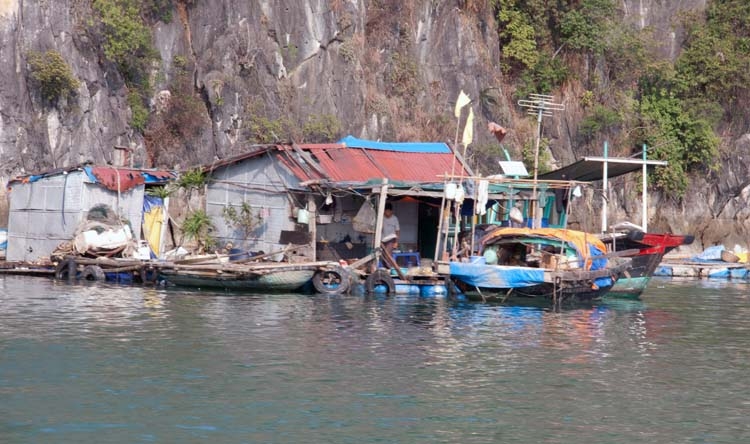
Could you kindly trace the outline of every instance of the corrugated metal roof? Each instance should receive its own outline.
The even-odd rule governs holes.
[[[326,179],[332,182],[366,182],[373,179],[387,178],[391,181],[410,182],[440,182],[444,180],[438,176],[451,172],[454,159],[452,154],[400,152],[367,149],[361,148],[327,147],[309,149],[310,153],[326,174]],[[468,175],[462,166],[460,161],[456,160],[453,170],[456,174]],[[293,172],[302,181],[318,178],[313,175],[305,174],[303,178],[296,168]]]
[[[333,182],[360,183],[386,178],[393,182],[424,183],[429,182],[438,183],[444,180],[438,176],[448,173],[470,175],[459,160],[454,158],[446,144],[427,144],[431,145],[442,145],[448,152],[409,152],[380,149],[362,148],[353,147],[342,144],[301,144],[295,145],[279,145],[262,147],[203,167],[205,171],[212,171],[220,167],[230,165],[272,151],[276,151],[275,158],[302,182],[314,180]],[[398,144],[387,144],[392,148]]]
[[[32,183],[44,178],[70,173],[74,171],[83,171],[86,175],[93,183],[97,183],[108,189],[124,191],[141,184],[163,184],[175,178],[175,173],[167,170],[147,169],[132,168],[105,166],[87,166],[73,166],[65,168],[60,168],[36,174],[18,177],[9,181],[7,186],[11,187],[18,183]]]

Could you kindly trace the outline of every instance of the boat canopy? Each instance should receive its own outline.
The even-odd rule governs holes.
[[[501,238],[514,237],[539,238],[550,240],[556,240],[571,245],[577,252],[580,257],[584,262],[586,269],[595,269],[600,268],[594,263],[592,268],[592,257],[602,255],[606,253],[606,248],[603,242],[596,236],[592,234],[576,230],[552,228],[516,228],[508,227],[494,229],[481,239],[481,244],[485,246],[494,243]]]

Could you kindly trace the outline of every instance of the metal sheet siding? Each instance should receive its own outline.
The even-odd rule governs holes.
[[[84,174],[77,170],[68,174],[48,177],[32,183],[15,183],[10,194],[10,211],[8,225],[8,236],[7,261],[26,261],[31,262],[48,257],[61,242],[70,240],[81,218],[81,206],[80,199]]]
[[[7,261],[27,261],[31,262],[48,257],[60,243],[71,240],[75,231],[91,206],[100,203],[106,204],[115,209],[119,206],[122,215],[130,221],[134,236],[140,239],[140,232],[144,186],[142,185],[119,195],[90,182],[82,171],[73,171],[68,174],[45,177],[35,182],[14,184],[11,191],[7,257]]]
[[[215,235],[220,247],[230,241],[234,246],[254,251],[262,250],[268,252],[280,249],[279,239],[282,230],[294,230],[294,223],[291,217],[290,204],[287,195],[287,187],[297,186],[298,180],[287,171],[266,156],[259,156],[215,170],[212,176],[214,180],[208,185],[206,195],[206,211],[215,224]],[[223,211],[226,206],[233,205],[237,208],[245,201],[254,209],[262,213],[263,217],[262,225],[245,241],[241,238],[241,234],[227,224],[223,216]]]

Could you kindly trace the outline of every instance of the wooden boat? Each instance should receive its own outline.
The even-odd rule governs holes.
[[[617,257],[626,254],[633,254],[633,250],[614,254],[606,252],[606,247],[596,235],[574,230],[549,228],[497,228],[484,235],[480,242],[482,255],[471,262],[450,261],[450,275],[467,296],[478,296],[485,300],[490,296],[504,300],[510,297],[530,297],[561,301],[566,299],[585,300],[596,299],[607,293],[631,263],[630,259]]]
[[[348,281],[346,271],[337,262],[284,263],[261,263],[239,264],[230,262],[222,264],[184,265],[175,265],[171,267],[164,267],[160,269],[160,278],[171,284],[181,286],[207,288],[218,288],[232,290],[244,290],[254,292],[271,292],[296,291],[312,280],[316,289],[321,288],[323,293],[332,294],[342,293],[348,289]],[[337,275],[338,281],[332,278]]]
[[[644,232],[635,226],[620,225],[613,227],[616,231],[612,233],[608,233],[601,236],[602,240],[610,251],[636,250],[634,254],[627,255],[632,259],[632,264],[625,274],[615,284],[607,295],[611,296],[637,298],[641,295],[665,255],[679,246],[692,244],[695,236],[664,233],[654,233]]]

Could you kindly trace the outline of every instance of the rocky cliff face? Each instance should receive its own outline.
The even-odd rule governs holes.
[[[259,129],[284,128],[268,124],[285,121],[291,129],[275,137],[303,140],[312,116],[328,115],[340,124],[342,134],[385,140],[453,140],[455,129],[452,113],[454,102],[461,88],[475,99],[476,143],[490,143],[490,135],[482,131],[488,121],[496,121],[512,130],[506,143],[518,157],[522,142],[532,137],[535,127],[516,106],[497,66],[499,56],[496,23],[486,0],[345,0],[175,1],[170,22],[157,21],[150,27],[160,62],[153,65],[151,106],[154,111],[177,94],[192,94],[203,103],[191,121],[192,136],[167,152],[157,134],[145,137],[131,127],[131,112],[127,100],[128,88],[116,69],[103,56],[100,42],[85,30],[94,16],[89,1],[77,0],[42,1],[0,0],[0,178],[88,161],[99,163],[114,162],[115,146],[130,148],[135,164],[147,166],[154,161],[183,168],[232,155],[254,141]],[[709,244],[727,232],[742,236],[749,231],[744,222],[747,204],[746,162],[735,157],[750,158],[750,135],[733,140],[729,136],[726,143],[736,148],[721,173],[695,179],[693,196],[679,207],[666,196],[652,196],[652,228],[685,232],[699,230]],[[76,95],[58,106],[45,104],[29,79],[27,52],[50,49],[60,52],[81,82]],[[679,33],[673,21],[679,11],[705,8],[705,0],[624,0],[621,5],[627,19],[662,36],[664,56],[675,57]],[[552,154],[560,164],[568,163],[587,153],[577,153],[575,133],[581,114],[575,84],[560,94],[567,111],[546,123],[544,135],[552,139]],[[619,211],[612,219],[640,221],[637,184],[625,180],[611,198]],[[190,91],[175,91],[175,63],[188,66]]]

